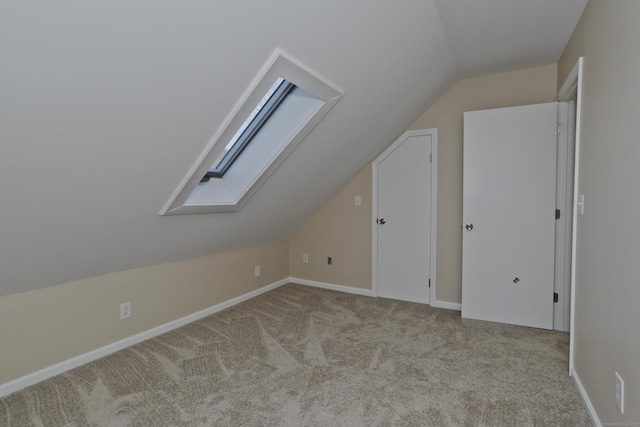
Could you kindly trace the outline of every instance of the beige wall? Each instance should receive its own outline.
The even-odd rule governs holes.
[[[463,112],[467,111],[548,102],[554,101],[557,91],[557,68],[555,64],[528,69],[462,80],[455,85],[407,129],[438,128],[438,177],[437,300],[461,303],[461,265],[462,249],[461,245],[462,189],[462,146]],[[292,275],[300,278],[362,288],[371,289],[371,166],[368,165],[301,228],[290,244],[290,263]],[[354,194],[363,194],[363,206],[358,209],[353,206]],[[310,253],[310,264],[304,265],[301,261],[303,252]],[[334,267],[326,266],[326,256],[334,254]]]
[[[446,93],[418,119],[408,128],[411,130],[429,128],[438,128],[438,178],[437,283],[437,300],[461,303],[462,245],[461,225],[462,221],[462,164],[463,142],[463,112],[469,111],[548,102],[554,101],[556,93],[556,66],[552,65],[461,80]]]
[[[38,370],[204,309],[288,277],[288,241],[275,243],[193,259],[119,272],[33,291],[0,297],[0,384],[7,382]],[[123,321],[119,320],[119,304],[127,301],[132,303],[132,317]],[[254,278],[255,265],[261,265],[261,277]]]
[[[292,277],[358,288],[371,289],[372,245],[371,165],[361,171],[341,190],[326,203],[296,234],[290,241],[290,271]],[[361,196],[362,206],[355,206],[354,198],[357,194]],[[302,261],[302,253],[309,253],[309,263],[305,265]],[[327,256],[333,257],[333,265],[327,265]]]
[[[579,56],[584,56],[584,88],[579,191],[585,195],[585,214],[578,219],[578,236],[575,308],[575,368],[602,423],[640,423],[640,294],[638,271],[640,230],[634,224],[640,216],[640,200],[637,196],[640,179],[640,146],[637,129],[640,116],[640,51],[637,46],[640,39],[640,0],[591,0],[588,5],[559,63],[559,84],[563,82]],[[626,388],[626,413],[621,416],[614,402],[614,371],[622,375]]]

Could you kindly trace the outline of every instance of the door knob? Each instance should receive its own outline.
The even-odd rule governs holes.
[[[473,228],[473,224],[469,223],[468,222],[465,226],[465,228],[469,231],[471,231]]]
[[[378,223],[383,225],[384,223],[385,225],[386,221],[384,218],[380,218],[378,221]]]

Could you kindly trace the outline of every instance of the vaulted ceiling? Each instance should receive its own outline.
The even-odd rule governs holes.
[[[0,257],[0,295],[23,291],[120,270],[188,258],[290,237],[320,205],[377,155],[459,78],[556,62],[582,13],[587,0],[447,0],[355,1],[329,0],[305,2],[291,0],[253,1],[220,0],[213,2],[156,0],[93,2],[78,0],[39,2],[7,0],[0,3]],[[157,214],[275,49],[281,49],[345,92],[341,100],[238,213],[162,217]]]

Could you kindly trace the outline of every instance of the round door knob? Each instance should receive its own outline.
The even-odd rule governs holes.
[[[386,222],[387,221],[383,218],[379,219],[379,224],[385,224]]]
[[[469,231],[471,231],[473,228],[473,224],[469,223],[468,222],[465,226],[465,228]]]

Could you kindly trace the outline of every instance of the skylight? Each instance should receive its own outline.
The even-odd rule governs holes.
[[[159,215],[231,212],[239,210],[340,99],[343,93],[277,49],[211,140],[204,151],[161,210]]]
[[[274,83],[246,119],[218,157],[212,167],[205,175],[202,182],[206,182],[211,178],[222,178],[227,170],[234,162],[273,113],[294,87],[292,83],[279,76]]]

